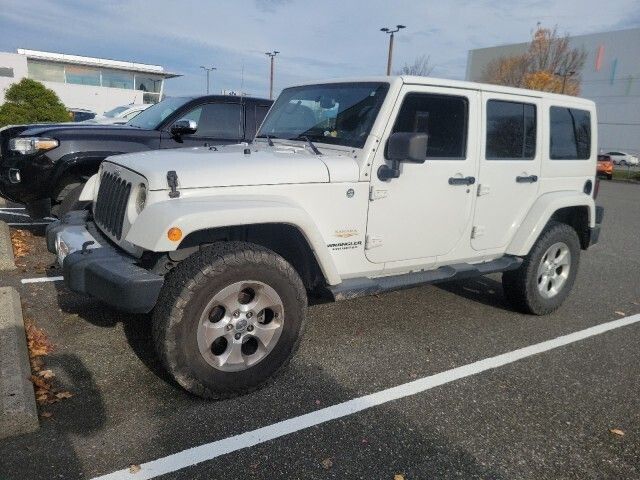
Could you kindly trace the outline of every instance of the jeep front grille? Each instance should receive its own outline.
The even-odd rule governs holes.
[[[128,203],[131,190],[131,184],[109,172],[107,172],[102,175],[94,212],[94,217],[97,223],[105,230],[115,236],[117,240],[121,239],[124,217]]]

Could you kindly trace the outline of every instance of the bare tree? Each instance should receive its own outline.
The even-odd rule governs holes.
[[[395,74],[402,75],[429,76],[434,68],[430,63],[430,56],[426,55],[422,55],[417,57],[412,64],[405,63]]]
[[[552,29],[546,29],[538,26],[527,49],[526,54],[500,57],[490,62],[486,67],[483,73],[483,81],[490,83],[577,95],[580,91],[580,75],[586,59],[586,52],[581,48],[570,48],[568,36],[560,37],[556,26]]]

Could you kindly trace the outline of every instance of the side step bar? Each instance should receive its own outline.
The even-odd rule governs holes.
[[[517,269],[523,261],[520,257],[504,256],[495,260],[471,265],[466,263],[440,267],[433,270],[416,272],[405,274],[373,278],[362,277],[346,280],[339,284],[328,288],[335,300],[343,300],[385,292],[410,288],[422,285],[452,280],[456,280],[481,276],[487,274]]]

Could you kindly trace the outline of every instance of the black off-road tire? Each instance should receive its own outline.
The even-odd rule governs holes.
[[[203,248],[183,261],[167,274],[152,320],[153,339],[157,353],[167,371],[180,386],[195,395],[210,399],[230,398],[256,390],[275,378],[286,366],[298,347],[304,330],[307,302],[306,290],[298,274],[286,260],[274,252],[256,244],[235,241],[218,243]],[[283,330],[273,349],[258,363],[244,370],[233,372],[220,371],[207,363],[199,350],[197,340],[197,330],[201,315],[212,296],[227,286],[236,282],[248,280],[259,281],[268,285],[276,291],[282,300],[285,314]]]
[[[85,184],[84,182],[79,184],[73,184],[66,186],[57,198],[61,199],[60,203],[53,208],[52,213],[55,209],[55,215],[60,218],[70,211],[77,210],[81,210],[86,208],[90,202],[84,201],[82,203],[79,199]]]
[[[519,268],[515,270],[504,272],[502,276],[502,281],[504,293],[507,299],[514,308],[523,313],[538,315],[546,315],[558,309],[567,297],[572,289],[578,271],[580,250],[580,242],[575,230],[570,226],[563,223],[552,221],[547,226],[537,240]],[[553,298],[544,298],[538,290],[538,268],[544,254],[556,242],[563,242],[568,246],[571,256],[571,265],[568,278],[560,291]]]

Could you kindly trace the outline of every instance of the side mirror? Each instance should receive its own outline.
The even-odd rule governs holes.
[[[424,133],[406,132],[395,132],[388,138],[386,156],[391,162],[391,167],[385,164],[380,166],[377,173],[379,179],[384,181],[399,177],[400,171],[399,166],[400,162],[423,163],[426,161],[426,154],[428,142],[428,135]]]
[[[180,119],[174,123],[171,127],[171,134],[175,136],[179,136],[188,134],[192,134],[196,132],[198,127],[197,122],[193,120],[184,119]]]
[[[425,133],[403,132],[397,132],[392,134],[389,138],[387,146],[387,157],[393,161],[402,161],[414,163],[424,163],[426,160],[426,154],[428,142],[428,135]]]

